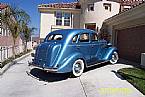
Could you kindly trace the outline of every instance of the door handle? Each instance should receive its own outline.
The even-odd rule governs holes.
[[[92,48],[94,48],[94,45],[91,45]]]
[[[80,46],[78,45],[75,47],[78,49],[80,49]]]

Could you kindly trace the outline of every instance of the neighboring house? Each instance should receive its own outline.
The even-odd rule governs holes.
[[[33,48],[37,46],[40,42],[40,40],[39,36],[33,36],[32,39],[32,46]]]
[[[40,24],[40,39],[43,40],[49,32],[53,31],[53,30],[71,28],[86,28],[98,31],[99,32],[102,26],[103,21],[108,18],[113,16],[114,15],[119,13],[120,4],[116,2],[112,1],[108,1],[104,0],[103,1],[99,0],[80,0],[79,2],[67,3],[61,3],[43,4],[39,5],[38,8],[41,15]]]
[[[113,44],[114,45],[118,48],[119,54],[120,57],[125,59],[140,63],[141,57],[141,53],[145,53],[145,44],[144,46],[145,40],[145,3],[144,3],[131,9],[116,15],[104,21],[104,24],[107,25],[107,29],[110,34],[112,34],[112,40],[111,40]]]
[[[7,25],[4,24],[1,19],[1,15],[0,17],[0,62],[3,60],[7,59],[7,58],[12,56],[12,49],[13,43],[13,39],[10,32],[9,27],[8,29]],[[16,48],[15,46],[16,53],[18,53],[23,51],[22,44],[22,40],[19,36],[16,41]],[[0,13],[3,14],[8,7],[6,4],[1,4],[0,2]]]

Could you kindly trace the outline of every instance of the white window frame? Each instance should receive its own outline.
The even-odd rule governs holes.
[[[55,13],[56,23],[54,24],[62,26],[60,25],[64,24],[62,23],[63,19],[63,13],[60,11],[56,11]],[[61,13],[61,17],[57,17],[58,12],[59,13]],[[62,22],[60,23],[62,24],[57,24],[57,20]]]
[[[2,27],[0,27],[0,36],[2,36]]]
[[[55,25],[58,26],[71,26],[72,24],[71,25],[72,21],[72,14],[69,12],[56,11],[55,14]],[[61,12],[62,13],[62,17],[61,18],[57,18],[56,14],[57,16],[57,12]],[[66,13],[70,14],[70,18],[69,19],[65,18],[65,16],[63,15],[68,14]],[[59,20],[61,20],[61,25],[57,24],[57,20],[61,19]],[[67,25],[65,25],[65,21],[68,21],[70,23]]]
[[[111,12],[111,3],[103,3],[104,9],[109,11]],[[106,9],[106,8],[107,8],[108,9]]]
[[[88,3],[88,11],[94,11],[94,3],[90,3],[89,5]]]
[[[64,14],[63,18],[64,16],[64,26],[72,26],[71,25],[71,13],[64,13],[63,16]],[[65,14],[69,14],[69,18],[65,18]],[[68,22],[68,25],[67,24]]]

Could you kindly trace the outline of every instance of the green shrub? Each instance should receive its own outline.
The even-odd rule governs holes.
[[[31,49],[29,50],[26,51],[28,52],[22,52],[19,54],[15,55],[15,58],[11,57],[7,59],[2,62],[1,61],[0,68],[2,68],[7,64],[11,62],[15,59],[21,57],[21,56],[26,54],[32,51]]]

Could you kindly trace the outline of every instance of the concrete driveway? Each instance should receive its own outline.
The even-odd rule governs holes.
[[[121,68],[127,67],[131,67],[130,65],[120,64],[110,65],[112,64],[102,64],[98,66],[92,67],[94,68],[89,68],[81,77],[77,78],[72,78],[67,74],[55,74],[47,73],[37,69],[34,69],[30,72],[34,77],[29,76],[27,73],[28,69],[28,65],[27,63],[28,59],[30,62],[31,58],[29,56],[10,68],[4,75],[0,76],[0,97],[144,97],[144,95],[143,95],[129,83],[125,80],[123,80],[120,76],[116,74],[116,71]]]

